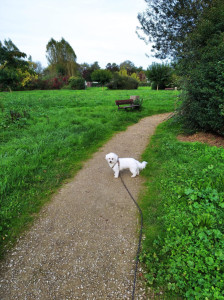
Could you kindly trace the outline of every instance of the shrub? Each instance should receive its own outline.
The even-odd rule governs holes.
[[[224,119],[222,113],[222,107],[224,104],[223,92],[224,78],[223,76],[224,72],[224,63],[220,62],[216,65],[212,62],[208,63],[199,65],[196,69],[191,71],[191,78],[187,81],[186,86],[186,92],[182,94],[183,103],[180,109],[180,116],[183,122],[184,127],[188,129],[189,132],[198,130],[215,132],[219,134],[224,135]]]
[[[69,85],[71,89],[77,90],[81,90],[85,89],[85,80],[82,78],[72,76],[72,77],[69,78]]]
[[[139,82],[139,87],[151,87],[151,83],[149,82]]]
[[[200,130],[205,131],[212,131],[224,135],[224,124],[223,111],[224,99],[223,95],[224,77],[224,45],[223,41],[224,23],[224,3],[220,0],[213,1],[213,6],[206,12],[201,21],[195,30],[191,35],[187,41],[189,48],[181,62],[182,71],[186,77],[185,92],[182,97],[183,101],[180,112],[180,118],[181,116],[185,128],[188,128],[192,131]]]
[[[62,83],[59,79],[59,78],[56,77],[52,79],[52,88],[55,89],[60,89],[62,87]]]
[[[17,70],[10,69],[6,69],[0,68],[0,91],[17,90],[21,87],[20,81],[20,77],[18,72],[17,71]]]
[[[27,85],[26,88],[26,90],[48,90],[57,89],[61,89],[63,86],[68,84],[68,77],[66,76],[62,77],[46,78],[41,78],[31,80]]]
[[[96,70],[92,73],[91,77],[93,81],[96,81],[101,83],[104,88],[104,85],[110,81],[112,77],[112,73],[108,70]]]
[[[110,89],[122,89],[126,90],[137,89],[139,84],[137,80],[131,77],[127,76],[122,76],[116,73],[114,76],[113,80],[106,86]]]
[[[167,64],[164,64],[154,63],[150,66],[149,66],[146,72],[146,75],[148,79],[152,82],[152,89],[163,89],[171,84],[171,77],[173,69]]]

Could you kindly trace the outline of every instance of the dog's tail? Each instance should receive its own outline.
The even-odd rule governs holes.
[[[139,169],[141,170],[145,168],[147,164],[147,162],[145,161],[141,162],[143,163],[139,163]]]

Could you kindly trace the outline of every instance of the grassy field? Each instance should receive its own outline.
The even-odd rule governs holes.
[[[160,125],[152,139],[150,144],[143,156],[145,160],[149,162],[149,166],[144,172],[146,179],[146,191],[141,200],[141,206],[144,216],[144,235],[143,248],[141,259],[146,269],[146,277],[148,285],[159,291],[157,299],[224,299],[224,166],[224,149],[197,143],[186,143],[178,141],[176,137],[180,132],[180,127],[171,120]]]
[[[98,88],[93,88],[82,91],[61,90],[57,91],[38,91],[3,93],[0,94],[0,190],[1,199],[0,206],[0,254],[4,254],[5,248],[10,246],[25,228],[30,225],[41,207],[50,197],[55,190],[62,184],[63,180],[72,176],[81,168],[82,164],[93,152],[116,132],[124,129],[129,125],[136,122],[143,117],[160,113],[173,111],[177,97],[177,91],[153,91],[148,88],[142,88],[132,91],[111,91]],[[144,99],[142,110],[132,112],[118,111],[115,105],[115,99],[127,99],[132,95],[138,95]]]

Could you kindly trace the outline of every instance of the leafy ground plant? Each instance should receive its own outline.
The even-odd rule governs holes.
[[[149,161],[150,167],[144,172],[147,179],[147,191],[142,200],[141,206],[144,212],[145,227],[144,232],[146,237],[144,241],[141,259],[146,268],[146,278],[148,285],[163,293],[163,299],[174,299],[178,297],[189,299],[224,299],[224,192],[224,149],[196,143],[182,143],[175,138],[180,132],[179,127],[173,123],[167,122],[159,127],[152,141],[143,158]]]
[[[173,111],[177,94],[164,91],[156,93],[148,88],[141,88],[137,91],[103,91],[99,88],[92,88],[81,91],[72,91],[68,90],[1,93],[0,128],[0,159],[1,163],[0,174],[0,193],[1,197],[0,204],[0,254],[4,253],[4,246],[14,241],[25,228],[30,224],[41,207],[50,197],[55,190],[59,187],[63,180],[72,176],[81,168],[82,164],[93,152],[116,132],[123,130],[129,125],[135,123],[142,117],[158,113]],[[137,93],[144,101],[142,110],[130,112],[117,111],[115,100],[129,98]]]

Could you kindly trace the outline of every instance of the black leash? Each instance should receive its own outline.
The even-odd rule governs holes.
[[[120,176],[121,180],[125,188],[130,196],[137,207],[139,211],[141,218],[141,225],[139,238],[138,247],[136,258],[136,263],[134,277],[133,287],[132,296],[132,300],[134,300],[135,291],[136,281],[137,273],[139,258],[141,243],[142,237],[143,221],[143,215],[141,209],[136,201],[128,189],[124,182],[122,176],[121,178],[121,174]]]

